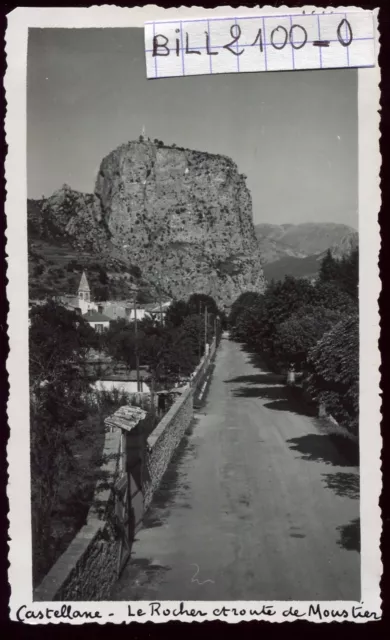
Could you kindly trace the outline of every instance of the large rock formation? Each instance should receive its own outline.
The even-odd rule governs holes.
[[[236,166],[230,158],[195,151],[163,146],[147,142],[128,142],[111,153],[102,161],[96,183],[95,194],[100,201],[103,223],[110,233],[112,244],[134,263],[139,265],[143,273],[161,281],[162,287],[176,298],[185,297],[194,291],[212,295],[219,303],[230,304],[243,290],[263,290],[264,282],[253,224],[251,196],[245,182],[245,177],[239,174]]]
[[[243,176],[238,173],[237,166],[227,157],[148,142],[130,142],[119,147],[103,159],[97,178],[94,195],[82,194],[73,191],[66,185],[47,200],[39,202],[30,221],[35,229],[43,226],[52,234],[64,234],[71,243],[81,249],[85,248],[127,264],[137,265],[145,278],[159,285],[163,292],[175,298],[186,298],[193,292],[206,293],[214,297],[220,305],[230,305],[241,292],[248,290],[263,291],[264,285],[259,249],[253,226],[251,196]]]

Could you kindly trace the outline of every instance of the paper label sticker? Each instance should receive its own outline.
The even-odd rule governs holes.
[[[369,67],[375,66],[374,26],[372,11],[358,10],[349,12],[272,14],[266,13],[251,16],[190,19],[186,20],[154,21],[145,23],[145,43],[147,78],[155,78],[195,75],[290,70]]]

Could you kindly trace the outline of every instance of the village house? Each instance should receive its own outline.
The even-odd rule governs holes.
[[[110,318],[107,316],[94,310],[90,310],[82,316],[88,324],[94,329],[98,332],[102,332],[105,330],[109,329],[110,325]]]
[[[78,289],[77,295],[62,295],[57,297],[58,301],[67,308],[79,312],[90,325],[99,332],[109,328],[111,322],[122,318],[128,322],[133,322],[136,316],[137,320],[140,321],[148,317],[160,322],[164,320],[167,310],[171,303],[170,301],[159,304],[155,303],[151,303],[139,305],[134,309],[134,301],[130,299],[122,300],[111,300],[98,302],[94,302],[91,297],[91,291],[85,271],[83,271]],[[35,301],[31,301],[29,306],[34,305]]]
[[[135,312],[133,302],[128,300],[121,301],[106,301],[98,303],[98,311],[109,317],[111,320],[124,319],[131,323],[134,319]],[[146,313],[145,309],[143,305],[139,305],[136,309],[136,314],[137,320],[141,320],[145,317]]]

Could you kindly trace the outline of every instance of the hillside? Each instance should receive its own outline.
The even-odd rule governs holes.
[[[125,297],[125,290],[130,291],[132,282],[141,276],[173,298],[184,298],[195,292],[202,292],[213,296],[220,305],[230,305],[242,291],[250,289],[262,291],[265,287],[259,250],[253,226],[251,195],[242,176],[231,158],[166,145],[157,141],[146,140],[126,143],[109,154],[101,163],[93,195],[80,193],[65,185],[49,198],[28,202],[28,216],[30,253],[30,297],[43,297],[54,287],[58,293],[74,293],[74,275],[79,276],[79,263],[92,274],[92,287],[108,287],[109,295]]]
[[[267,281],[284,279],[287,274],[299,278],[315,278],[320,267],[321,262],[327,251],[322,252],[314,255],[310,255],[304,258],[299,258],[288,256],[283,257],[278,260],[263,265],[264,275]],[[349,253],[358,246],[358,232],[353,232],[341,238],[340,242],[330,247],[329,248],[333,256],[338,259]]]
[[[289,275],[298,278],[314,278],[318,272],[322,255],[321,253],[320,256],[308,256],[304,258],[299,258],[287,256],[273,262],[263,265],[264,275],[267,281],[276,280],[283,280],[285,276]]]
[[[287,224],[282,225],[264,224],[256,224],[255,229],[264,265],[286,257],[304,258],[322,253],[329,248],[349,243],[345,239],[356,234],[355,230],[347,225],[334,223],[305,223],[297,225]]]

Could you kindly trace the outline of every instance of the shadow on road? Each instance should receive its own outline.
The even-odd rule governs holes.
[[[267,408],[278,411],[286,411],[305,416],[314,417],[317,415],[316,407],[308,404],[300,399],[299,394],[286,386],[274,384],[273,386],[266,386],[256,387],[244,386],[233,390],[233,395],[237,397],[267,399],[272,401],[263,405]]]
[[[338,541],[338,545],[347,550],[350,550],[360,552],[360,520],[359,517],[348,524],[336,528],[340,533],[340,538]]]
[[[286,391],[284,386],[275,386],[261,387],[250,387],[244,386],[233,390],[233,395],[236,397],[259,398],[268,399],[286,399]]]
[[[301,454],[302,459],[309,461],[314,461],[336,466],[353,466],[349,460],[340,452],[338,444],[340,440],[344,440],[343,438],[333,435],[308,434],[304,436],[290,439],[286,442],[292,450]]]
[[[339,472],[336,473],[322,474],[324,483],[327,488],[333,491],[337,495],[341,497],[346,497],[352,499],[358,499],[360,494],[360,480],[359,475],[355,473]]]
[[[251,364],[257,368],[269,370],[271,368],[267,364],[264,355],[257,353],[254,347],[249,346],[245,344],[241,344],[242,351],[248,354],[248,360]]]
[[[280,374],[268,373],[260,373],[253,375],[240,376],[231,379],[225,380],[225,383],[236,383],[259,384],[284,384],[286,377]]]
[[[171,570],[171,566],[161,565],[146,558],[133,559],[125,567],[122,575],[119,580],[115,585],[109,598],[115,601],[127,600],[137,601],[145,599],[144,592],[144,588],[155,588],[163,579],[167,572]]]
[[[189,457],[193,458],[196,454],[197,447],[190,440],[196,421],[195,419],[189,430],[183,438],[173,456],[163,477],[158,490],[154,493],[152,501],[150,506],[143,518],[143,528],[149,528],[162,526],[166,520],[169,514],[169,507],[177,502],[177,498],[185,498],[185,494],[189,487],[183,480],[182,468],[185,462]],[[181,501],[180,506],[184,508],[190,508],[190,505],[185,502]]]

